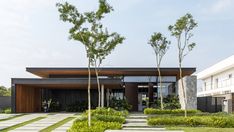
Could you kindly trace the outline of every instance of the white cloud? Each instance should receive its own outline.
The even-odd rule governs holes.
[[[217,1],[211,6],[209,10],[211,11],[209,12],[216,13],[221,13],[222,12],[230,9],[233,8],[234,1],[232,0],[219,0]]]

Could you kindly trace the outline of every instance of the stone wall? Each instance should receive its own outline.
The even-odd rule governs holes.
[[[0,109],[6,108],[7,107],[11,107],[11,97],[9,96],[0,96]]]
[[[186,92],[185,92],[187,99],[187,109],[197,109],[197,77],[195,76],[185,76],[182,80],[183,80],[184,86]],[[181,81],[180,79],[178,82],[178,90],[179,98],[182,110],[183,109],[185,109],[185,106],[183,92],[181,82]]]

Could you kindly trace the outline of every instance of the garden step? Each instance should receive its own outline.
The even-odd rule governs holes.
[[[143,115],[130,115],[126,118],[129,119],[147,119],[147,116]]]
[[[184,132],[184,131],[170,130],[107,130],[104,132]]]
[[[146,124],[148,123],[127,123],[125,124],[121,125],[124,127],[150,127]]]
[[[145,130],[149,131],[153,131],[166,130],[165,128],[149,128],[151,127],[143,128],[136,128],[132,127],[132,128],[127,127],[122,129],[123,130],[142,130],[147,131]]]
[[[144,123],[148,121],[145,119],[126,119],[126,122],[129,123]]]

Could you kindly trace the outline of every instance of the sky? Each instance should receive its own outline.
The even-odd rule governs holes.
[[[107,0],[113,6],[114,11],[107,15],[102,22],[111,32],[117,32],[127,39],[122,44],[117,46],[115,50],[104,61],[102,66],[107,67],[156,67],[155,55],[151,47],[147,43],[151,35],[155,32],[162,32],[172,42],[169,50],[163,59],[162,63],[162,67],[178,67],[177,48],[175,38],[171,37],[168,26],[174,24],[176,20],[187,13],[191,13],[198,23],[198,27],[194,31],[194,37],[190,40],[197,44],[194,50],[187,56],[183,62],[183,67],[196,67],[198,72],[234,54],[234,0],[186,0],[177,0],[175,1],[169,0]],[[11,78],[22,78],[37,77],[25,71],[25,67],[83,67],[87,66],[87,60],[84,48],[82,44],[68,39],[68,30],[72,26],[59,20],[59,14],[55,5],[58,2],[66,2],[61,0],[0,0],[0,45],[1,49],[0,62],[0,85],[11,87]],[[82,12],[96,10],[98,6],[98,0],[68,0],[69,3],[73,4]]]

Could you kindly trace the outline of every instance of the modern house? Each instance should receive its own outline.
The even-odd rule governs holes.
[[[30,112],[42,112],[42,101],[50,99],[50,98],[59,102],[63,111],[67,106],[77,101],[87,101],[88,69],[86,68],[26,68],[26,71],[32,73],[40,78],[12,78],[12,111],[17,113],[21,112],[25,113]],[[116,68],[98,68],[101,87],[102,101],[102,106],[108,106],[111,98],[115,97],[120,99],[125,98],[132,107],[132,111],[142,111],[146,104],[142,103],[142,98],[148,98],[149,102],[153,102],[157,98],[159,97],[159,85],[157,69],[155,68]],[[178,87],[179,73],[179,68],[161,68],[163,95],[165,98],[168,95],[177,95],[181,93]],[[196,77],[190,77],[196,70],[196,68],[182,68],[184,80],[185,82],[186,92],[190,93],[188,96],[189,107],[188,108],[192,109],[196,108],[196,85]],[[91,100],[93,107],[97,106],[98,100],[97,83],[95,73],[95,69],[91,68]],[[184,99],[179,99],[182,101]]]
[[[202,87],[201,91],[198,92],[198,98],[199,96],[198,102],[198,106],[201,110],[209,112],[215,112],[224,111],[230,113],[234,111],[234,77],[233,79],[234,71],[234,55],[204,70],[197,74],[198,79],[202,80]]]

